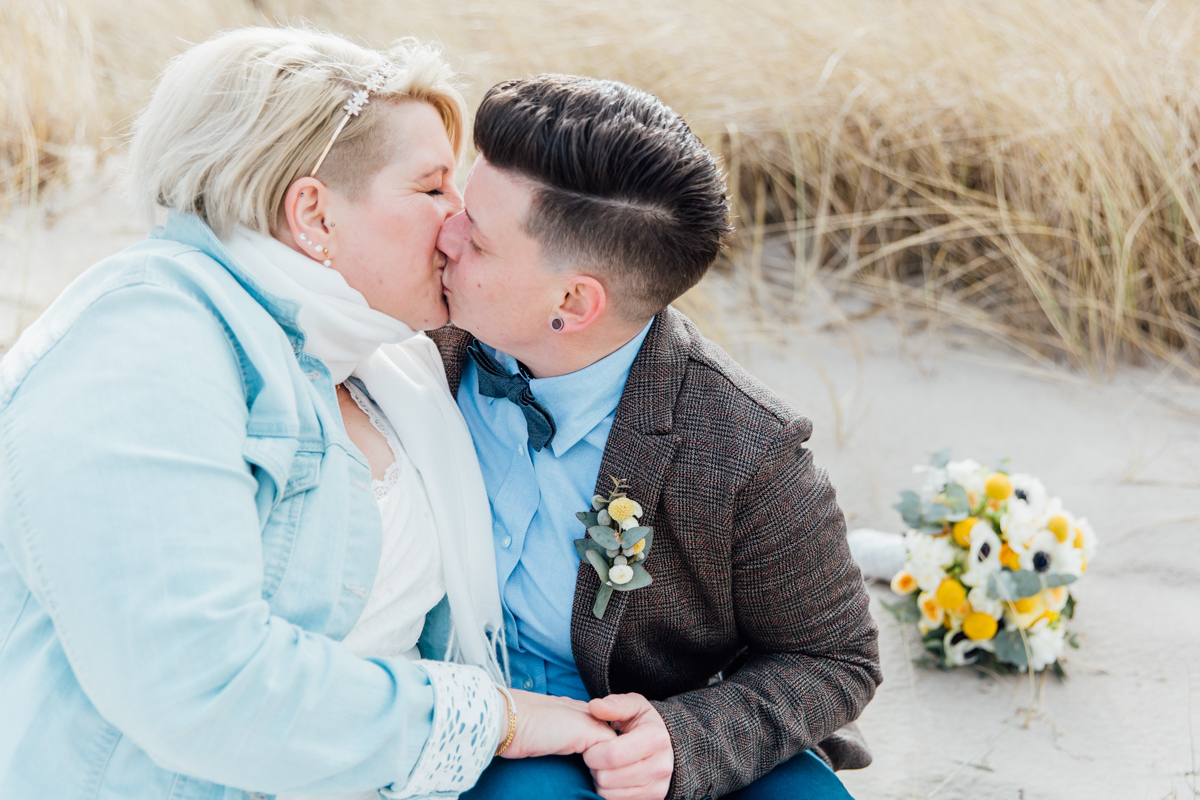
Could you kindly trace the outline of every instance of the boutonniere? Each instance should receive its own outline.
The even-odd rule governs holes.
[[[652,584],[652,578],[641,563],[646,558],[652,543],[653,531],[651,527],[641,526],[638,520],[643,514],[643,508],[626,494],[630,487],[622,480],[613,477],[614,488],[606,499],[603,495],[594,495],[591,509],[576,515],[587,529],[587,537],[575,540],[574,544],[581,560],[590,563],[597,573],[601,584],[593,609],[596,618],[602,619],[613,591],[630,591]]]

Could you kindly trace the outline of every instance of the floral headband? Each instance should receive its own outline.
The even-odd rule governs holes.
[[[358,116],[364,106],[369,103],[370,95],[379,91],[383,86],[387,79],[396,74],[396,69],[392,64],[385,62],[383,67],[370,75],[362,88],[354,91],[350,98],[342,108],[344,115],[309,176],[314,177],[327,156],[338,137],[351,118]]]

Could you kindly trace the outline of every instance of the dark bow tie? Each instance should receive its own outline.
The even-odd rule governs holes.
[[[477,340],[468,347],[468,352],[478,367],[478,389],[481,395],[494,398],[506,398],[518,406],[525,416],[530,444],[537,452],[549,445],[553,439],[556,431],[555,424],[550,414],[534,397],[529,387],[529,380],[523,373],[511,374],[494,358],[484,352]]]

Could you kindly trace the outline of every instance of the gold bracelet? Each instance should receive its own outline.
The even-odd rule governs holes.
[[[517,724],[517,718],[515,708],[515,703],[508,689],[502,686],[498,685],[496,687],[505,697],[508,714],[508,732],[507,736],[495,752],[494,757],[497,757],[506,751],[511,744],[515,736]]]

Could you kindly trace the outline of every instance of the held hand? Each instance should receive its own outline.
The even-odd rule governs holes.
[[[515,702],[517,718],[517,729],[511,744],[500,757],[507,758],[520,758],[550,755],[565,755],[584,752],[595,745],[616,739],[616,734],[608,725],[594,718],[589,712],[587,703],[574,699],[515,690],[510,690]]]
[[[663,800],[669,791],[674,767],[674,756],[670,736],[662,717],[646,698],[638,694],[622,694],[592,700],[588,707],[594,717],[611,723],[622,734],[614,740],[600,743],[585,751],[583,757],[592,774],[598,794],[607,800]]]

